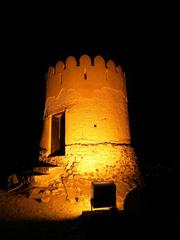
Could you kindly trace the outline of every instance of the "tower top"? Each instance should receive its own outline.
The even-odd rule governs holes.
[[[119,71],[123,71],[120,66],[121,65],[116,65],[114,61],[110,59],[107,61],[103,60],[105,59],[100,55],[98,55],[93,58],[85,54],[83,55],[81,55],[79,59],[77,59],[73,56],[68,56],[65,61],[65,63],[62,61],[58,61],[55,67],[55,68],[51,66],[48,68],[50,69],[54,68],[54,70],[59,70],[60,72],[66,69],[73,67],[90,67],[95,66],[93,67],[99,66],[104,67],[108,69]]]
[[[116,66],[113,60],[108,60],[106,63],[102,56],[98,55],[92,59],[87,55],[82,55],[78,61],[72,56],[67,57],[66,62],[58,61],[55,67],[50,66],[47,73],[46,77],[47,81],[47,87],[46,98],[54,96],[56,97],[61,89],[74,89],[78,90],[81,89],[88,90],[92,90],[99,89],[103,87],[107,87],[123,91],[124,95],[126,95],[126,88],[125,75],[120,65]]]

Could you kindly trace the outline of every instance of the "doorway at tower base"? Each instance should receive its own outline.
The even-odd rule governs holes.
[[[34,176],[35,183],[35,187],[43,188],[49,188],[51,192],[62,196],[62,201],[66,201],[70,204],[74,204],[81,205],[81,210],[86,211],[91,209],[90,201],[91,195],[92,182],[96,181],[113,181],[116,186],[116,204],[118,209],[123,209],[124,200],[128,192],[137,187],[140,187],[142,184],[136,157],[134,150],[130,145],[126,145],[110,144],[106,143],[106,144],[85,144],[66,146],[66,156],[46,157],[41,156],[40,160],[44,162],[56,165],[56,167],[51,167],[46,175]]]

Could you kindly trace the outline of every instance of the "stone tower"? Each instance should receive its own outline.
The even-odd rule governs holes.
[[[131,144],[131,140],[128,115],[128,104],[125,75],[120,66],[116,66],[112,60],[105,62],[101,56],[96,56],[93,61],[87,54],[80,57],[79,62],[72,56],[68,57],[65,62],[58,62],[55,67],[49,67],[47,75],[46,92],[46,98],[44,114],[44,125],[40,144],[41,150],[39,160],[57,166],[50,169],[48,175],[35,177],[36,186],[46,186],[58,189],[58,193],[62,195],[62,201],[69,201],[69,204],[81,204],[80,210],[90,210],[90,205],[91,183],[94,181],[115,181],[116,189],[117,208],[122,209],[125,197],[129,191],[136,187],[140,184],[140,180],[138,167],[134,150]]]

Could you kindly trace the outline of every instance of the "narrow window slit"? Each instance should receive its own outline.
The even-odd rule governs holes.
[[[107,68],[106,71],[106,80],[109,80],[109,76]]]
[[[62,73],[60,73],[60,84],[62,84]]]
[[[84,72],[84,78],[86,81],[87,77],[87,71],[85,67]]]

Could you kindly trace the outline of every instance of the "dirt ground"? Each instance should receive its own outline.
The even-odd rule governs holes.
[[[169,222],[162,219],[164,218],[157,216],[145,216],[138,218],[135,216],[126,214],[122,211],[113,211],[115,212],[103,211],[83,212],[81,216],[77,216],[77,211],[74,211],[73,207],[65,214],[65,208],[68,206],[60,204],[60,195],[51,196],[49,202],[40,202],[17,193],[0,190],[0,231],[3,236],[3,239],[41,239],[39,238],[48,239],[71,239],[76,240],[83,239],[123,239],[130,239],[134,238],[143,239],[161,239],[165,237],[168,239],[180,239],[180,223],[174,225],[174,222]]]
[[[177,179],[170,182],[164,180],[159,183],[156,181],[144,188],[140,196],[140,201],[135,202],[137,191],[133,195],[129,194],[129,203],[127,197],[124,211],[92,211],[81,212],[82,206],[79,204],[66,201],[62,204],[62,196],[50,194],[48,201],[43,202],[26,196],[26,195],[15,191],[9,192],[6,190],[0,190],[0,231],[1,235],[0,239],[40,239],[40,238],[53,240],[54,239],[70,239],[75,240],[84,239],[82,240],[91,239],[137,239],[180,239],[180,218],[179,199]],[[135,209],[140,209],[140,214],[128,212],[126,207],[132,202],[135,203]]]
[[[48,202],[44,202],[37,200],[28,197],[23,194],[21,194],[14,192],[8,192],[4,190],[0,190],[0,220],[12,221],[16,220],[20,221],[25,220],[43,220],[52,221],[65,220],[75,218],[79,216],[80,214],[80,208],[81,206],[77,203],[71,203],[64,201],[64,203],[62,203],[60,195],[49,195],[49,200]],[[68,211],[66,210],[68,205]]]

